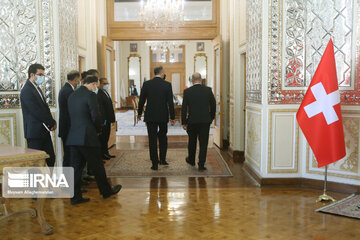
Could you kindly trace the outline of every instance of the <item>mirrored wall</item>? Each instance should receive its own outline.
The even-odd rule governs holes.
[[[196,72],[200,73],[203,80],[203,84],[206,85],[208,77],[207,70],[207,57],[205,53],[196,53],[194,57],[194,72]]]
[[[129,96],[138,96],[140,93],[140,89],[142,85],[141,78],[141,59],[140,55],[136,54],[131,54],[128,58],[128,78]]]

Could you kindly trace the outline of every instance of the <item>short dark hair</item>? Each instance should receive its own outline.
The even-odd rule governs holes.
[[[101,77],[99,80],[100,84],[102,84],[104,80],[108,80],[107,79],[106,77]]]
[[[154,70],[154,74],[156,75],[160,74],[163,69],[163,67],[161,66],[157,66],[159,67],[155,67]]]
[[[89,75],[91,75],[95,76],[96,73],[100,74],[98,73],[100,72],[96,69],[90,69],[87,71]]]
[[[36,63],[31,65],[30,66],[28,70],[28,78],[30,78],[31,73],[36,74],[38,69],[45,70],[45,68],[40,64]]]
[[[73,81],[75,78],[80,77],[80,73],[78,71],[74,70],[70,72],[67,74],[67,80],[69,81]]]
[[[86,71],[83,71],[81,74],[81,78],[84,79],[90,74]]]
[[[94,82],[98,82],[98,78],[95,76],[88,76],[84,79],[83,83],[85,84],[89,84]]]

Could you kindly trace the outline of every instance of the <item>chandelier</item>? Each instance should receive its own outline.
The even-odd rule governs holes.
[[[158,50],[163,52],[167,52],[169,48],[169,50],[170,50],[179,48],[180,46],[185,44],[185,42],[183,41],[146,41],[146,45],[150,47],[152,51],[158,51]]]
[[[147,0],[145,4],[143,0],[141,2],[141,6],[139,14],[140,19],[146,30],[153,30],[158,31],[164,33],[170,31],[176,31],[180,26],[184,24],[184,0]]]

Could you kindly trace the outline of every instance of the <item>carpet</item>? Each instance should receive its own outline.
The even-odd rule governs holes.
[[[168,149],[167,158],[168,166],[159,165],[159,170],[157,171],[150,170],[151,164],[148,150],[131,150],[123,151],[110,163],[106,167],[107,176],[110,177],[176,177],[180,176],[193,177],[231,177],[232,174],[227,164],[214,148],[209,148],[207,152],[207,160],[205,165],[208,171],[200,172],[198,171],[197,166],[193,167],[184,162],[187,155],[187,149]]]
[[[120,113],[116,113],[117,129],[116,135],[119,136],[147,136],[147,129],[145,123],[146,122],[140,121],[134,126],[134,113],[132,110],[130,111]],[[175,125],[173,127],[169,122],[168,127],[168,136],[176,136],[187,135],[186,131],[181,127],[178,121],[177,121]]]
[[[326,213],[335,215],[348,217],[358,219],[360,219],[360,195],[356,195],[354,194],[337,202],[335,202],[324,207],[316,210],[318,212]]]
[[[134,126],[134,114],[133,110],[125,112],[120,112],[116,113],[117,129],[116,135],[119,136],[147,136],[147,129],[145,123],[146,122],[140,121]],[[184,130],[178,121],[177,120],[174,126],[172,126],[169,122],[168,127],[168,131],[167,135],[170,136],[180,136],[187,135],[186,131]],[[213,130],[213,129],[211,127],[210,132],[211,135]]]

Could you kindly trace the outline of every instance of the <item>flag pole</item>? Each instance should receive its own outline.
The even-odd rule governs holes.
[[[333,202],[336,201],[334,198],[328,195],[327,195],[326,191],[327,193],[327,173],[328,167],[326,164],[325,169],[325,177],[324,186],[324,190],[323,194],[319,196],[316,202],[331,201]]]

